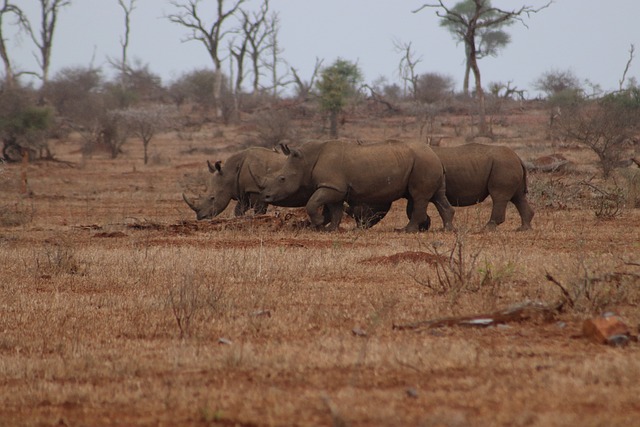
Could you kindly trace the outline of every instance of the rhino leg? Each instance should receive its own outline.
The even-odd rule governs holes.
[[[415,232],[427,230],[430,224],[430,219],[426,213],[428,202],[428,200],[421,199],[417,200],[411,197],[407,197],[407,215],[409,219],[409,222],[405,228],[405,231],[410,232]]]
[[[512,199],[512,203],[516,206],[521,218],[521,226],[516,231],[525,231],[531,229],[531,222],[534,216],[534,212],[527,201],[526,196],[522,195],[518,195]]]
[[[444,230],[450,231],[454,231],[453,219],[455,212],[449,201],[446,196],[445,188],[443,187],[436,192],[436,194],[432,197],[431,201],[436,207],[441,218],[443,222],[443,226]]]
[[[330,208],[328,207],[330,206],[325,205],[322,212],[323,214],[323,224],[321,225],[325,226],[331,222],[332,217],[332,213]]]
[[[508,202],[507,200],[499,200],[493,199],[493,204],[491,216],[489,221],[484,228],[491,231],[495,230],[498,225],[502,224],[505,220],[506,210]]]
[[[256,214],[261,215],[266,213],[267,209],[267,204],[263,202],[260,198],[259,194],[253,193],[249,195],[249,207],[253,209],[255,213]]]
[[[332,231],[338,228],[343,216],[343,198],[344,196],[335,190],[327,188],[319,188],[312,195],[306,205],[306,209],[312,224],[318,228],[324,225],[324,218],[323,209],[326,204],[329,209],[331,214],[331,221],[325,230]]]
[[[234,210],[234,214],[236,217],[243,216],[249,208],[250,203],[248,199],[243,197],[238,200]]]

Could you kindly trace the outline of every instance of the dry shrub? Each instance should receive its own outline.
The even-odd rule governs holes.
[[[8,204],[0,205],[0,226],[5,227],[13,227],[27,224],[33,220],[34,212],[34,204],[28,205],[25,199],[20,199],[13,204]]]
[[[489,297],[488,306],[494,306],[499,294],[502,284],[511,278],[515,271],[514,263],[508,262],[503,265],[491,262],[487,257],[482,257],[482,248],[469,248],[469,241],[463,233],[456,233],[455,240],[450,248],[443,248],[441,242],[432,242],[430,249],[433,255],[435,275],[432,268],[431,273],[423,276],[416,273],[412,275],[415,281],[431,290],[434,294],[446,296],[452,306],[457,305],[462,294],[471,294],[481,292]]]
[[[625,200],[627,208],[640,208],[640,169],[634,168],[622,168],[618,170],[614,176],[620,187]]]
[[[591,190],[591,202],[592,208],[596,217],[601,220],[611,220],[619,217],[622,213],[623,208],[625,204],[625,191],[614,179],[609,179],[603,182],[596,184],[586,181],[580,183]]]
[[[619,305],[637,304],[640,299],[640,290],[637,286],[640,275],[637,268],[640,264],[636,262],[623,262],[613,269],[611,261],[581,257],[571,264],[565,264],[559,269],[563,272],[562,276],[548,273],[546,278],[559,288],[571,311],[578,314],[599,314],[609,310],[615,310]]]
[[[582,200],[584,193],[584,188],[578,185],[578,178],[570,175],[562,174],[530,173],[528,183],[529,198],[535,206],[543,206],[547,208],[558,209],[573,209],[581,206]]]
[[[36,270],[40,276],[44,277],[63,274],[79,274],[83,273],[82,265],[77,258],[75,250],[70,243],[63,240],[47,241],[41,251],[35,254],[35,258]]]
[[[287,142],[293,138],[294,134],[289,112],[285,110],[276,110],[263,112],[256,115],[255,120],[259,141],[259,145],[266,147],[274,147],[281,143]]]

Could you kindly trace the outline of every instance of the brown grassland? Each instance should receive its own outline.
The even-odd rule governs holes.
[[[513,205],[507,210],[507,221],[494,232],[481,231],[489,216],[490,202],[456,210],[456,232],[440,232],[441,222],[431,205],[432,230],[415,235],[396,231],[405,225],[404,201],[396,202],[388,217],[370,230],[355,230],[353,221],[345,219],[338,233],[321,233],[304,228],[304,212],[271,207],[265,216],[233,219],[233,202],[218,220],[199,222],[181,198],[181,192],[202,193],[207,160],[223,159],[256,131],[248,122],[225,127],[212,124],[189,135],[168,132],[151,141],[151,164],[142,164],[142,143],[132,139],[118,160],[99,154],[83,157],[79,137],[52,142],[58,162],[0,165],[0,425],[23,426],[191,425],[508,426],[628,426],[640,423],[640,345],[635,341],[622,348],[596,344],[582,337],[582,320],[607,310],[617,312],[637,335],[640,318],[640,180],[637,167],[618,170],[608,182],[599,177],[595,155],[574,143],[549,140],[544,110],[515,110],[493,125],[497,143],[510,146],[525,160],[561,152],[573,165],[569,171],[529,174],[530,201],[536,212],[532,231],[518,233],[519,218]],[[546,278],[548,273],[567,291],[573,305],[565,303],[560,311],[485,328],[455,326],[401,330],[395,326],[444,317],[481,314],[528,302],[552,304],[562,299],[561,288]],[[420,138],[419,126],[408,117],[376,118],[356,117],[344,124],[343,137],[377,140],[389,137]],[[469,117],[440,116],[436,131],[448,135],[443,144],[464,143]],[[295,123],[305,137],[322,137],[318,123]],[[25,176],[28,181],[28,195],[20,194]]]

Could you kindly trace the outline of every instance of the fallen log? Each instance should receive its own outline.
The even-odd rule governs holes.
[[[449,326],[480,327],[486,327],[513,322],[521,322],[536,318],[551,321],[562,309],[565,299],[553,304],[545,304],[541,302],[527,302],[519,304],[494,312],[485,314],[451,317],[440,318],[404,324],[393,324],[393,330],[415,330],[430,329]]]

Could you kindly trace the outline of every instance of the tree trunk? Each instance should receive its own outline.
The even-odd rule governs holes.
[[[222,81],[223,75],[220,67],[221,65],[219,61],[216,64],[214,72],[213,97],[214,108],[216,113],[216,117],[221,117],[222,115],[221,95],[222,91]]]
[[[145,140],[147,139],[143,140],[144,152],[144,164],[147,165],[148,163],[148,147],[150,140]]]
[[[467,49],[469,67],[473,73],[475,80],[475,84],[476,86],[475,91],[478,104],[479,121],[478,128],[478,136],[490,136],[486,118],[486,110],[484,92],[482,87],[480,70],[477,61],[475,41],[475,26],[470,25],[465,42]]]
[[[469,86],[470,72],[471,68],[470,63],[469,49],[465,48],[466,52],[465,71],[463,83],[463,94],[466,96],[470,95],[469,94]]]
[[[479,121],[478,128],[479,126],[478,132],[479,136],[490,136],[486,118],[486,109],[484,92],[482,87],[480,71],[474,57],[471,64],[471,68],[474,74],[475,79],[476,91],[475,89],[478,105]]]
[[[337,138],[338,136],[338,112],[334,111],[331,111],[329,115],[330,125],[330,137],[333,138]]]

